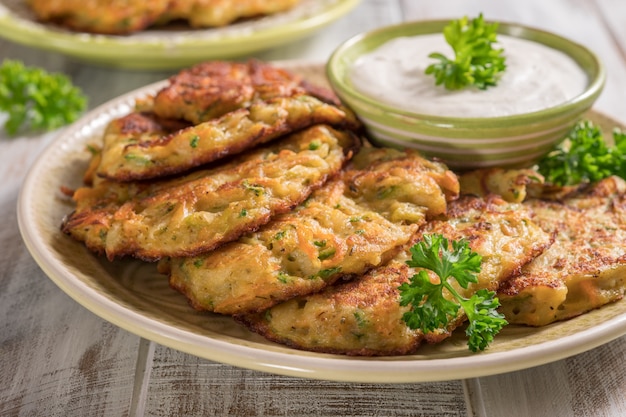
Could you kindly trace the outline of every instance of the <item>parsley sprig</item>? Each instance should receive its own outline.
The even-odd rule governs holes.
[[[14,136],[22,126],[28,126],[34,130],[51,130],[72,122],[78,118],[86,106],[86,99],[81,90],[73,85],[65,75],[57,73],[49,73],[38,67],[26,67],[23,63],[13,60],[5,60],[0,67],[0,112],[5,112],[9,115],[4,125],[5,132]]]
[[[420,329],[425,333],[431,332],[446,325],[457,316],[459,308],[462,308],[469,321],[465,334],[469,337],[468,346],[473,352],[484,350],[507,322],[497,310],[500,301],[495,297],[495,292],[481,289],[468,298],[463,297],[449,281],[453,277],[462,288],[467,289],[470,283],[478,283],[476,275],[481,269],[482,257],[471,250],[467,240],[451,241],[439,234],[424,235],[423,240],[411,247],[411,259],[406,262],[409,266],[422,269],[399,287],[401,306],[410,306],[410,310],[404,313],[403,320],[412,329]],[[433,283],[426,269],[432,271],[439,277],[439,283]],[[443,292],[445,288],[454,300],[447,299]]]
[[[626,179],[626,133],[617,129],[613,133],[614,145],[607,144],[600,128],[587,119],[578,123],[569,133],[566,139],[551,152],[539,161],[538,166],[539,171],[549,183],[560,186],[573,185],[585,182],[595,182],[615,174]]]
[[[503,49],[494,48],[494,44],[497,40],[497,23],[486,24],[481,13],[478,18],[470,20],[466,17],[453,21],[444,28],[443,33],[448,44],[452,47],[455,55],[452,59],[438,52],[431,53],[429,57],[439,60],[426,68],[425,73],[434,75],[437,85],[443,84],[447,90],[456,90],[471,86],[483,89],[496,85],[501,74],[506,69],[505,58],[503,54]]]

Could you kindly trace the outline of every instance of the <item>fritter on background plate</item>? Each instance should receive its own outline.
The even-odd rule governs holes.
[[[119,35],[134,33],[156,25],[162,25],[174,20],[185,20],[193,27],[218,27],[227,25],[240,19],[272,14],[288,10],[297,4],[299,0],[123,0],[26,0],[40,21],[53,22],[72,30],[96,33]]]
[[[40,21],[53,22],[72,30],[106,34],[126,34],[142,30],[154,24],[169,8],[171,0],[153,0],[149,1],[135,0],[28,0],[26,1]]]
[[[274,14],[288,10],[298,4],[300,0],[171,0],[169,10],[160,20],[165,21],[178,20],[180,19],[188,21],[191,26],[196,28],[211,27],[221,27],[242,19]]]

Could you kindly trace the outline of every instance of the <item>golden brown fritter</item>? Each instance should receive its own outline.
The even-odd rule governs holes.
[[[522,266],[529,263],[554,243],[554,238],[552,234],[545,231],[533,220],[534,213],[530,208],[522,204],[506,202],[498,196],[491,195],[484,197],[464,196],[458,202],[450,205],[445,218],[429,222],[420,229],[420,234],[442,234],[450,240],[468,239],[471,248],[483,256],[479,285],[470,287],[470,292],[483,287],[494,292],[503,281],[520,273]],[[459,294],[466,294],[468,290],[458,287]]]
[[[225,26],[241,19],[273,14],[289,10],[299,2],[298,0],[130,0],[26,0],[39,20],[55,22],[72,30],[106,34],[128,34],[146,29],[152,26],[165,24],[173,20],[185,20],[193,27],[201,28]]]
[[[399,306],[399,293],[397,288],[406,281],[414,271],[401,261],[393,260],[389,264],[372,270],[355,280],[329,287],[317,294],[299,297],[289,300],[261,313],[237,316],[237,320],[268,339],[298,349],[329,353],[365,356],[400,355],[412,353],[421,345],[424,337],[420,330],[413,330],[404,324],[401,317],[408,308]]]
[[[537,199],[555,201],[560,201],[580,189],[580,185],[559,186],[545,182],[545,177],[532,168],[521,169],[487,168],[462,173],[459,177],[462,194],[467,195],[484,196],[495,194],[510,202],[522,202],[531,199]]]
[[[172,259],[168,268],[170,276],[170,285],[185,295],[194,308],[226,314],[242,313],[261,310],[298,295],[315,292],[335,281],[344,274],[360,273],[370,267],[386,262],[416,231],[418,225],[401,225],[390,222],[378,214],[362,208],[343,195],[345,184],[341,181],[333,181],[317,192],[302,206],[290,213],[282,215],[258,232],[241,238],[236,242],[229,243],[207,254],[191,258]]]
[[[186,295],[196,309],[213,311],[225,314],[234,314],[261,310],[293,297],[318,291],[343,276],[362,273],[368,269],[386,262],[409,241],[426,218],[442,214],[446,208],[446,200],[455,198],[454,189],[458,190],[453,174],[438,164],[433,164],[413,152],[407,153],[391,150],[380,150],[370,155],[385,153],[390,159],[373,161],[361,170],[348,170],[338,179],[318,190],[302,205],[292,212],[280,216],[257,232],[243,237],[212,252],[191,258],[172,259],[169,267],[170,285]],[[378,212],[369,207],[385,208]],[[390,169],[394,160],[398,167]]]
[[[524,268],[521,275],[506,282],[501,288],[498,295],[502,303],[502,311],[511,323],[539,326],[576,316],[622,298],[626,291],[626,182],[619,177],[611,177],[593,185],[589,185],[571,193],[561,201],[529,200],[525,204],[535,212],[534,220],[545,230],[556,235],[556,243]]]
[[[250,60],[244,63],[225,61],[215,61],[203,62],[181,71],[169,79],[169,84],[158,92],[154,98],[154,112],[159,116],[170,119],[184,119],[194,124],[198,124],[221,116],[236,109],[248,107],[256,100],[267,100],[279,97],[288,97],[305,94],[310,95],[330,104],[340,104],[333,92],[307,83],[300,77],[284,69],[256,60]]]
[[[256,102],[248,108],[236,110],[218,118],[165,135],[161,134],[153,129],[147,133],[139,132],[135,129],[128,132],[118,130],[105,132],[103,149],[97,175],[114,181],[126,181],[152,179],[185,172],[191,169],[240,152],[298,130],[317,124],[327,124],[342,128],[355,128],[359,125],[351,112],[322,102],[312,97],[304,96],[282,97]]]
[[[359,142],[351,133],[336,131],[327,126],[317,125],[279,141],[263,159],[250,159],[240,164],[228,164],[226,168],[192,174],[188,177],[154,185],[132,183],[127,189],[124,184],[117,184],[111,189],[105,182],[92,189],[77,190],[74,197],[77,203],[77,210],[65,219],[61,230],[86,244],[93,251],[106,254],[109,259],[119,256],[130,255],[147,260],[154,260],[169,256],[192,256],[213,249],[222,243],[236,239],[242,234],[268,222],[275,214],[287,212],[305,199],[331,177],[338,173]]]
[[[52,21],[73,30],[106,34],[126,34],[142,30],[154,24],[170,8],[170,0],[152,0],[148,1],[138,0],[28,0],[28,4],[35,13],[38,19],[42,21]]]
[[[346,173],[346,179],[349,183],[350,197],[363,206],[380,213],[394,222],[396,216],[402,220],[415,206],[428,207],[430,215],[445,213],[447,202],[457,198],[459,194],[459,183],[456,175],[443,164],[425,159],[415,152],[411,151],[403,152],[391,149],[370,147],[364,149],[355,156],[350,165],[355,169]]]
[[[567,319],[622,298],[626,290],[626,243],[624,204],[626,183],[618,177],[613,177],[592,185],[587,184],[561,187],[543,183],[543,177],[531,170],[515,170],[491,169],[477,171],[462,175],[460,179],[462,192],[470,192],[478,195],[490,192],[498,192],[508,200],[522,201],[535,212],[535,221],[548,232],[556,236],[556,243],[523,270],[521,275],[505,282],[498,292],[502,304],[501,310],[510,323],[540,326]]]
[[[385,266],[375,268],[353,281],[334,285],[316,294],[294,298],[260,313],[237,316],[239,320],[251,329],[273,341],[296,348],[314,351],[352,355],[401,355],[415,352],[422,342],[436,343],[448,337],[465,319],[461,312],[447,327],[425,335],[419,330],[410,330],[403,321],[402,316],[409,308],[400,306],[398,287],[417,272],[405,264],[405,260],[410,256],[407,249]],[[536,256],[551,243],[551,237],[530,220],[531,212],[520,205],[507,203],[497,198],[486,200],[473,197],[465,197],[450,204],[447,218],[428,222],[419,233],[440,233],[451,239],[468,238],[471,249],[483,256],[483,261],[477,284],[471,284],[469,289],[458,288],[461,294],[467,296],[481,288],[493,289],[502,281],[508,278]]]
[[[177,120],[169,120],[158,117],[150,111],[151,107],[149,104],[144,110],[138,110],[125,116],[112,120],[105,129],[104,136],[109,137],[119,136],[124,137],[149,138],[155,140],[187,126],[187,124]],[[102,179],[96,175],[102,160],[102,143],[96,145],[92,144],[87,147],[92,155],[88,168],[85,173],[83,180],[86,185],[91,185]]]
[[[224,26],[241,19],[250,18],[265,15],[269,15],[289,10],[299,2],[299,0],[172,0],[168,11],[163,17],[163,21],[175,20],[180,19],[187,20],[192,27],[217,27]]]
[[[500,196],[505,200],[511,202],[522,202],[527,198],[543,189],[544,177],[533,169],[515,169],[493,168],[486,168],[463,173],[459,176],[459,180],[462,194],[470,194],[478,196],[483,196],[491,194],[495,194]]]

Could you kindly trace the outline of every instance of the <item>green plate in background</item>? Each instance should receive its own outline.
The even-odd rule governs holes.
[[[289,43],[311,34],[348,13],[358,4],[360,0],[303,0],[291,10],[262,18],[236,23],[223,28],[192,30],[187,27],[168,27],[161,29],[152,29],[126,36],[97,35],[73,32],[60,28],[56,25],[37,22],[24,0],[0,0],[0,37],[25,45],[61,53],[89,62],[115,67],[139,69],[165,69],[186,66],[203,60],[233,58]]]

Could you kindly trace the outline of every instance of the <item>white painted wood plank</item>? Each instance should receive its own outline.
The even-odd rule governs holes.
[[[265,60],[304,59],[320,62],[326,61],[334,50],[344,41],[357,34],[383,26],[400,22],[402,18],[398,0],[363,0],[352,12],[310,37],[269,51],[256,54],[257,58]]]
[[[613,35],[613,39],[617,48],[619,48],[622,54],[623,61],[626,61],[626,2],[619,0],[595,0],[601,12],[602,17],[604,18],[605,26],[610,30]]]
[[[626,361],[626,336],[598,348],[548,365],[521,371],[491,377],[481,378],[479,382],[487,416],[528,416],[573,417],[577,416],[614,417],[626,415],[626,369],[623,365]]]
[[[47,278],[35,263],[22,243],[17,226],[16,208],[17,188],[4,187],[0,204],[0,215],[4,224],[0,231],[0,324],[0,415],[39,415],[54,416],[87,415],[120,416],[128,411],[133,384],[138,338],[94,316],[68,297]],[[0,164],[8,163],[7,154],[0,154]]]
[[[147,413],[152,416],[191,415],[232,416],[318,417],[359,416],[465,416],[465,406],[461,381],[435,383],[390,385],[320,381],[279,376],[227,366],[187,355],[171,349],[159,346],[156,350],[151,382],[148,395]]]

